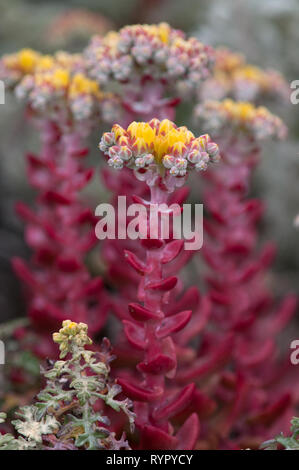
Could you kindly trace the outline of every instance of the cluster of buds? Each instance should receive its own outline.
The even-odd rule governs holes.
[[[58,343],[61,352],[60,357],[64,357],[69,350],[71,344],[76,347],[83,347],[86,345],[92,344],[92,340],[88,337],[87,332],[88,328],[87,324],[81,322],[77,323],[70,320],[66,320],[62,322],[62,327],[58,332],[53,334],[53,342]]]
[[[41,57],[39,53],[31,49],[23,49],[13,54],[7,54],[3,56],[0,62],[0,73],[1,79],[5,81],[6,85],[11,88],[18,84],[25,75],[33,73]]]
[[[153,119],[147,123],[141,122],[132,122],[126,130],[117,124],[113,126],[112,131],[104,134],[99,145],[100,149],[109,157],[108,164],[116,169],[120,169],[124,166],[134,169],[137,177],[139,176],[143,177],[145,173],[157,174],[163,176],[184,177],[187,173],[193,169],[198,171],[205,170],[210,162],[217,162],[219,159],[219,150],[217,144],[211,141],[210,137],[206,134],[197,138],[185,127],[178,127],[172,122],[167,119],[160,121],[157,119]]]
[[[215,64],[212,75],[202,86],[200,92],[200,98],[203,100],[219,100],[228,96],[238,100],[258,101],[262,97],[279,99],[284,101],[288,99],[289,95],[289,87],[282,75],[275,71],[270,69],[263,70],[256,66],[246,63],[244,56],[222,47],[215,50]]]
[[[181,31],[173,29],[165,22],[158,25],[140,25],[126,26],[117,33],[113,32],[102,38],[97,36],[93,38],[85,53],[90,76],[101,83],[106,83],[111,79],[123,82],[134,80],[135,75],[149,76],[155,79],[161,79],[184,88],[195,89],[200,81],[207,78],[212,64],[212,50],[194,38],[186,39]]]
[[[16,94],[18,98],[25,99],[32,109],[37,112],[54,114],[59,113],[70,115],[76,121],[90,118],[98,113],[102,94],[97,83],[86,77],[81,69],[83,68],[77,60],[77,54],[74,59],[70,58],[68,63],[63,65],[55,58],[41,59],[41,64],[36,66],[34,73],[26,75],[20,82],[16,88]]]
[[[198,105],[195,109],[195,118],[203,120],[207,128],[218,133],[224,129],[230,129],[233,131],[241,131],[245,134],[253,136],[255,139],[260,140],[268,138],[277,138],[281,139],[285,137],[287,130],[281,119],[271,113],[264,107],[256,107],[252,104],[248,102],[236,102],[230,99],[219,102],[217,101],[209,101],[203,104]]]
[[[102,117],[104,121],[111,122],[119,113],[118,109],[119,105],[117,98],[111,93],[104,94],[96,81],[89,79],[85,72],[86,65],[83,56],[79,54],[71,54],[60,51],[53,56],[49,55],[43,55],[30,49],[23,49],[17,53],[4,56],[0,62],[0,78],[4,80],[7,85],[15,89],[16,96],[20,99],[24,100],[35,113],[41,115],[46,115],[56,120],[61,120],[78,122],[86,121],[98,116]]]

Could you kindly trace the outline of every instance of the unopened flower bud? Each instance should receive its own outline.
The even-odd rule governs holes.
[[[123,167],[123,161],[120,157],[116,156],[114,157],[109,159],[108,161],[108,165],[116,169],[122,169]]]
[[[187,157],[190,162],[194,164],[198,163],[200,160],[200,152],[198,150],[194,150],[192,151],[191,151]]]
[[[207,151],[208,153],[211,157],[212,158],[216,157],[219,152],[219,148],[217,144],[213,142],[209,142],[207,145]]]
[[[137,159],[136,157],[135,164],[138,168],[143,168],[145,165],[145,161],[144,157],[138,157]]]
[[[119,146],[113,146],[109,148],[109,157],[111,158],[115,158],[113,157],[119,156],[120,148]]]
[[[175,162],[175,158],[173,156],[169,155],[165,155],[163,158],[163,163],[164,167],[169,169],[173,167]]]
[[[206,162],[203,160],[200,161],[200,162],[195,165],[195,169],[198,171],[204,171],[206,170],[208,166],[207,162]]]
[[[179,157],[180,158],[176,158],[175,162],[175,166],[180,170],[185,170],[187,167],[187,160],[183,158]]]
[[[172,166],[170,169],[169,173],[173,176],[177,176],[179,174],[179,170],[176,166]]]
[[[149,164],[153,163],[154,159],[154,156],[151,154],[148,154],[143,157],[143,158],[145,162],[146,165],[151,165]]]
[[[210,160],[210,157],[208,153],[206,152],[201,152],[200,157],[200,161],[201,161],[208,164]]]
[[[119,156],[122,160],[127,161],[132,157],[132,152],[130,148],[126,146],[121,146],[119,152]]]

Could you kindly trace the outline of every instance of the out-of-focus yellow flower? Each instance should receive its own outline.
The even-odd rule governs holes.
[[[101,95],[99,87],[96,81],[88,79],[83,73],[76,73],[71,80],[68,94],[71,99],[73,99],[80,95],[84,95],[89,94],[94,95],[98,97]]]
[[[3,58],[4,64],[7,69],[18,70],[24,74],[32,72],[36,66],[40,58],[40,54],[35,51],[31,49],[23,49],[18,52],[14,54],[4,56]]]
[[[34,77],[36,86],[42,86],[47,85],[51,87],[56,90],[60,90],[65,89],[68,87],[70,80],[70,74],[68,70],[60,67],[56,68],[54,68],[48,71],[41,71],[36,73]]]
[[[230,99],[220,101],[209,101],[197,107],[195,114],[198,118],[204,121],[208,128],[216,130],[222,128],[232,128],[236,131],[245,132],[259,140],[271,137],[282,139],[286,134],[286,128],[281,119],[274,115],[266,108],[261,106],[257,107],[251,103],[244,101],[234,101]]]
[[[40,71],[49,70],[54,66],[55,62],[55,60],[53,56],[47,55],[42,55],[37,62],[36,67],[36,71]]]

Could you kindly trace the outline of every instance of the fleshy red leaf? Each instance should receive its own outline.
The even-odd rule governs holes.
[[[157,408],[153,413],[153,418],[156,420],[169,419],[169,418],[178,414],[188,406],[191,399],[194,393],[195,389],[195,384],[189,384],[183,388],[180,392],[170,399],[168,399]]]
[[[129,311],[129,312],[134,319],[138,321],[147,321],[153,319],[157,319],[161,318],[161,315],[154,312],[136,303],[130,303],[128,307]]]
[[[99,294],[99,293],[102,289],[103,285],[103,281],[101,278],[97,277],[92,279],[83,287],[80,295],[92,295]]]
[[[178,256],[182,249],[184,244],[184,240],[174,240],[174,241],[167,243],[163,251],[163,253],[161,261],[163,264],[169,263],[170,262]]]
[[[28,285],[34,289],[34,290],[38,290],[40,287],[40,285],[28,267],[22,259],[15,257],[12,260],[12,265],[15,272],[18,277]]]
[[[221,367],[230,357],[234,342],[234,338],[232,334],[228,334],[221,343],[215,346],[214,350],[210,353],[208,357],[204,358],[200,358],[195,361],[190,368],[186,370],[182,370],[178,373],[176,378],[180,382],[184,382],[199,378],[211,373]]]
[[[77,271],[82,267],[81,263],[74,257],[66,257],[60,256],[57,260],[57,265],[60,270],[64,272],[69,273]]]
[[[140,431],[141,439],[140,448],[148,450],[168,450],[175,449],[177,445],[178,441],[176,437],[171,435],[167,433],[161,429],[150,425],[143,425]]]
[[[200,429],[199,420],[197,414],[193,413],[185,422],[176,435],[178,442],[176,450],[193,450],[196,444],[199,434]]]
[[[167,312],[167,315],[172,315],[180,311],[187,310],[195,310],[199,304],[200,299],[200,295],[197,287],[193,286],[191,287],[185,291],[184,295],[176,301],[174,307],[170,308]]]
[[[172,370],[176,367],[176,361],[171,357],[167,355],[160,353],[162,354],[159,354],[151,360],[147,362],[143,362],[138,364],[137,368],[141,371],[145,373],[154,374],[156,375],[165,374]]]
[[[126,260],[135,271],[142,275],[146,274],[144,273],[149,273],[150,271],[149,267],[144,264],[135,254],[128,250],[124,250],[124,255]]]
[[[159,326],[156,331],[156,335],[159,339],[167,336],[184,328],[191,318],[192,312],[191,310],[187,310],[179,313],[175,315],[167,317],[163,320]]]
[[[131,345],[136,348],[142,350],[146,349],[147,345],[147,343],[144,334],[144,329],[131,322],[127,320],[123,320],[124,327],[124,331],[127,338]]]
[[[132,382],[126,379],[122,378],[118,378],[117,381],[122,388],[125,395],[134,400],[145,402],[149,402],[151,401],[158,400],[163,394],[163,387],[156,387],[152,389],[143,388],[138,385],[133,384]]]
[[[269,405],[264,409],[260,412],[253,416],[248,419],[251,424],[262,424],[268,426],[272,424],[279,416],[281,416],[290,405],[292,400],[290,393],[286,393],[274,402]]]
[[[147,284],[145,287],[148,289],[162,291],[168,291],[174,288],[177,283],[177,277],[173,276],[172,276],[165,279]]]
[[[55,191],[51,190],[48,191],[47,190],[43,196],[43,199],[45,202],[59,204],[63,205],[67,205],[71,204],[71,199],[64,195]]]

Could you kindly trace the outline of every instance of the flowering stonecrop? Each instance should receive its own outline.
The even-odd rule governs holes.
[[[69,119],[69,113],[75,121],[79,121],[90,118],[99,112],[102,94],[97,83],[87,78],[82,71],[82,62],[77,63],[77,54],[74,59],[70,58],[69,62],[62,66],[59,60],[49,57],[46,65],[37,65],[33,74],[26,75],[16,87],[16,93],[17,97],[26,101],[35,112],[42,113],[47,112],[49,117],[57,113],[60,119],[59,113],[65,120]]]
[[[213,70],[208,80],[201,85],[199,89],[199,95],[200,101],[213,100],[220,100],[229,97],[238,100],[244,100],[252,102],[258,102],[262,99],[272,99],[287,102],[290,94],[289,85],[282,75],[275,71],[267,69],[265,70],[253,65],[246,63],[244,56],[241,54],[233,52],[226,48],[220,47],[215,50],[215,61]]]
[[[190,356],[187,345],[190,336],[190,328],[196,336],[198,329],[196,325],[198,310],[195,314],[195,325],[191,308],[199,304],[199,295],[196,288],[183,294],[183,285],[176,274],[189,258],[184,257],[183,248],[184,240],[163,239],[163,229],[157,239],[147,238],[140,242],[140,251],[125,250],[124,256],[128,263],[139,275],[137,298],[139,302],[129,302],[127,313],[121,312],[119,316],[123,319],[124,333],[130,347],[138,353],[137,376],[128,370],[120,371],[118,381],[127,395],[134,400],[139,441],[138,448],[171,449],[192,449],[196,445],[199,429],[198,416],[202,410],[203,402],[210,411],[212,406],[208,398],[199,392],[193,383],[187,383],[182,389],[175,380],[176,372],[180,356]],[[147,208],[147,216],[145,232],[149,229],[149,209],[153,204],[170,202],[171,193],[175,190],[176,184],[170,184],[169,180],[185,182],[188,172],[196,168],[203,154],[208,156],[208,160],[219,161],[218,145],[212,142],[207,135],[197,138],[185,127],[178,128],[168,120],[159,121],[156,119],[146,123],[133,122],[126,131],[119,126],[114,126],[111,133],[105,133],[99,147],[112,158],[110,151],[116,148],[117,154],[129,156],[127,166],[137,173],[141,171],[151,172],[153,176],[144,178],[150,189],[150,200],[137,199]],[[186,165],[181,174],[168,168],[164,162],[171,158],[186,160]],[[139,169],[138,160],[144,155],[148,156],[150,151],[151,160],[148,167]],[[114,165],[117,170],[121,165]]]
[[[0,73],[1,79],[5,80],[6,85],[10,87],[14,87],[25,75],[35,72],[34,71],[40,58],[40,54],[32,49],[22,49],[16,53],[3,56],[0,62]]]
[[[164,80],[173,85],[189,89],[197,88],[199,82],[207,78],[213,61],[213,56],[211,48],[204,45],[195,38],[187,39],[182,31],[172,29],[166,22],[158,25],[140,25],[126,26],[118,32],[112,32],[103,38],[95,36],[85,51],[87,65],[90,75],[101,83],[106,83],[111,79],[123,82],[130,81],[134,82],[134,76],[149,76],[155,79]]]
[[[290,369],[279,356],[278,337],[282,329],[289,323],[295,310],[297,300],[291,295],[287,296],[277,308],[266,281],[266,270],[274,258],[273,244],[269,243],[263,248],[257,249],[258,239],[258,224],[264,211],[260,201],[248,198],[253,170],[259,161],[260,141],[269,138],[282,138],[285,134],[285,128],[281,121],[263,108],[257,108],[248,103],[227,101],[208,103],[197,108],[198,115],[217,139],[221,149],[222,164],[207,172],[203,198],[207,214],[205,222],[206,237],[202,252],[207,267],[206,282],[212,306],[209,322],[210,329],[202,332],[202,344],[198,352],[198,359],[178,372],[178,381],[183,384],[191,380],[203,381],[213,377],[215,389],[210,388],[211,395],[216,401],[221,412],[215,418],[214,424],[218,430],[217,434],[207,423],[206,433],[202,435],[200,446],[213,446],[220,448],[258,447],[260,443],[279,429],[284,429],[293,411],[295,400],[288,377]]]
[[[34,210],[21,203],[17,205],[17,211],[26,223],[25,236],[27,242],[33,250],[33,255],[29,264],[20,259],[13,260],[15,271],[29,289],[29,315],[35,326],[44,334],[54,330],[60,322],[66,318],[87,322],[92,334],[100,329],[107,312],[103,302],[104,298],[100,278],[92,279],[85,265],[85,257],[87,252],[92,249],[96,241],[93,229],[94,221],[92,211],[81,198],[80,192],[89,182],[93,175],[93,169],[83,167],[82,159],[89,151],[83,144],[97,119],[113,118],[113,113],[117,107],[117,101],[113,95],[103,93],[96,82],[84,75],[85,65],[82,55],[58,52],[52,56],[40,54],[31,50],[23,50],[18,53],[6,56],[1,61],[0,74],[3,79],[9,82],[12,74],[15,78],[12,87],[17,97],[25,102],[27,114],[39,132],[41,143],[40,155],[27,155],[27,167],[29,183],[38,191]],[[51,354],[51,344],[43,337],[43,341],[37,341],[35,352],[42,356]],[[101,326],[98,321],[101,317],[98,310],[100,306],[103,313]],[[16,77],[16,69],[20,73]]]
[[[252,103],[240,101],[236,102],[230,99],[222,101],[208,101],[203,104],[199,104],[195,109],[194,113],[196,119],[202,120],[208,128],[216,134],[223,133],[228,129],[230,132],[243,133],[245,137],[248,135],[258,140],[275,137],[281,139],[286,136],[286,128],[280,118],[272,114],[264,107],[255,107]]]
[[[129,399],[118,400],[117,395],[121,394],[121,387],[109,379],[111,357],[109,341],[104,339],[101,351],[94,352],[85,348],[93,343],[87,333],[87,324],[65,320],[59,332],[53,334],[53,340],[60,345],[60,360],[50,362],[43,374],[47,381],[45,387],[37,396],[37,400],[33,405],[21,407],[17,413],[18,419],[11,422],[18,434],[17,438],[10,434],[0,435],[0,450],[28,450],[32,449],[53,450],[69,450],[84,449],[88,450],[111,449],[130,449],[124,435],[117,441],[115,431],[109,431],[110,421],[101,408],[95,406],[99,401],[117,412],[121,411],[127,416],[132,431],[134,427],[135,414],[131,411],[132,404]],[[4,421],[6,417],[4,413],[0,413],[0,423]]]
[[[118,125],[114,125],[111,132],[105,133],[102,138],[99,147],[108,157],[108,164],[118,170],[125,166],[134,170],[137,177],[142,180],[147,180],[151,186],[160,175],[165,181],[172,177],[177,178],[176,184],[180,185],[184,182],[184,178],[190,170],[194,169],[198,171],[205,170],[210,162],[219,161],[219,150],[217,144],[211,141],[210,137],[206,134],[197,138],[185,127],[178,127],[167,119],[160,122],[158,119],[153,119],[149,122],[133,122],[125,129]]]
[[[54,120],[65,121],[65,126],[69,120],[81,123],[85,120],[85,126],[91,125],[90,121],[99,117],[110,122],[110,118],[117,117],[119,104],[116,96],[111,93],[103,93],[96,81],[89,78],[85,73],[86,65],[83,56],[79,54],[71,54],[61,51],[53,55],[44,55],[29,49],[24,49],[17,53],[5,56],[0,60],[0,78],[13,88],[18,99],[24,100],[31,110],[40,115],[46,115]]]

